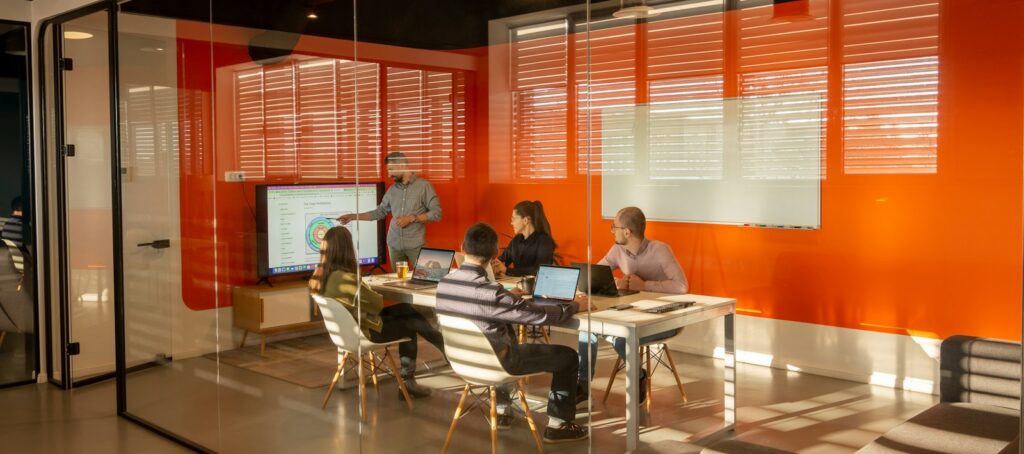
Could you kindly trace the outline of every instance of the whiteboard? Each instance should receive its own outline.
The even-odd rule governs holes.
[[[591,171],[602,178],[602,217],[612,218],[621,207],[637,206],[652,220],[704,223],[744,224],[812,228],[820,228],[820,184],[824,167],[823,153],[824,103],[820,93],[793,94],[695,100],[677,102],[609,107],[595,110],[592,116],[595,133],[591,155],[584,162],[592,162]]]

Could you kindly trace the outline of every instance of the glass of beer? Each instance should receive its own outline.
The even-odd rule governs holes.
[[[405,280],[409,278],[409,267],[407,261],[398,261],[396,264],[397,279],[401,280]]]

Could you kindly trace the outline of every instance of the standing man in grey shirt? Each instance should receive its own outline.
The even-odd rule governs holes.
[[[430,182],[418,176],[409,168],[408,159],[403,153],[393,152],[388,154],[385,161],[388,174],[395,182],[386,192],[376,209],[356,214],[350,213],[341,215],[338,219],[343,226],[353,220],[366,221],[377,221],[385,218],[389,212],[393,215],[387,234],[387,243],[393,270],[397,261],[407,261],[413,267],[425,242],[425,223],[440,221],[442,213],[439,198]]]
[[[387,235],[387,242],[393,270],[397,261],[408,261],[411,266],[415,263],[425,242],[425,223],[441,220],[441,208],[439,199],[432,185],[426,180],[417,176],[410,170],[407,157],[398,151],[387,154],[385,162],[389,176],[396,182],[388,188],[376,209],[356,214],[350,213],[341,215],[338,220],[344,225],[354,220],[365,221],[379,221],[391,213],[392,219]],[[414,398],[430,396],[430,389],[415,384],[414,378],[417,365],[414,359],[417,344],[414,339],[407,354],[401,357],[401,375],[406,381],[408,390]],[[414,323],[417,318],[422,318],[409,303],[399,303],[385,306],[380,315],[384,323]],[[431,327],[419,333],[425,339],[435,345],[443,345],[443,340],[439,331]]]

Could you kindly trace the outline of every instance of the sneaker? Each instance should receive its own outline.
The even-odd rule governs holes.
[[[409,394],[413,398],[422,398],[427,397],[431,395],[431,389],[424,386],[419,385],[413,380],[405,379],[405,386]],[[400,400],[405,400],[405,397],[400,388],[398,394]]]
[[[497,417],[497,430],[507,430],[511,428],[513,417],[511,414],[498,414]]]
[[[544,432],[544,442],[552,444],[570,442],[588,438],[588,431],[586,427],[569,422],[561,424],[558,428],[547,427]]]

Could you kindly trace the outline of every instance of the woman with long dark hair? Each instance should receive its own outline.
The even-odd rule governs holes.
[[[554,263],[554,252],[556,245],[552,237],[549,223],[545,215],[542,203],[538,201],[521,201],[514,206],[511,218],[511,224],[515,233],[514,237],[501,255],[492,261],[492,267],[496,274],[505,274],[511,276],[518,276],[535,275],[540,265],[549,265]]]
[[[359,281],[357,259],[351,232],[346,227],[332,227],[325,235],[320,250],[320,262],[308,283],[312,292],[338,300],[360,323],[360,327],[364,335],[373,342],[387,342],[408,337],[410,341],[400,343],[398,348],[401,364],[401,374],[412,397],[424,397],[430,395],[430,389],[417,385],[414,377],[416,365],[418,335],[422,336],[443,353],[443,340],[441,335],[423,316],[408,304],[402,303],[385,307],[383,297]]]

